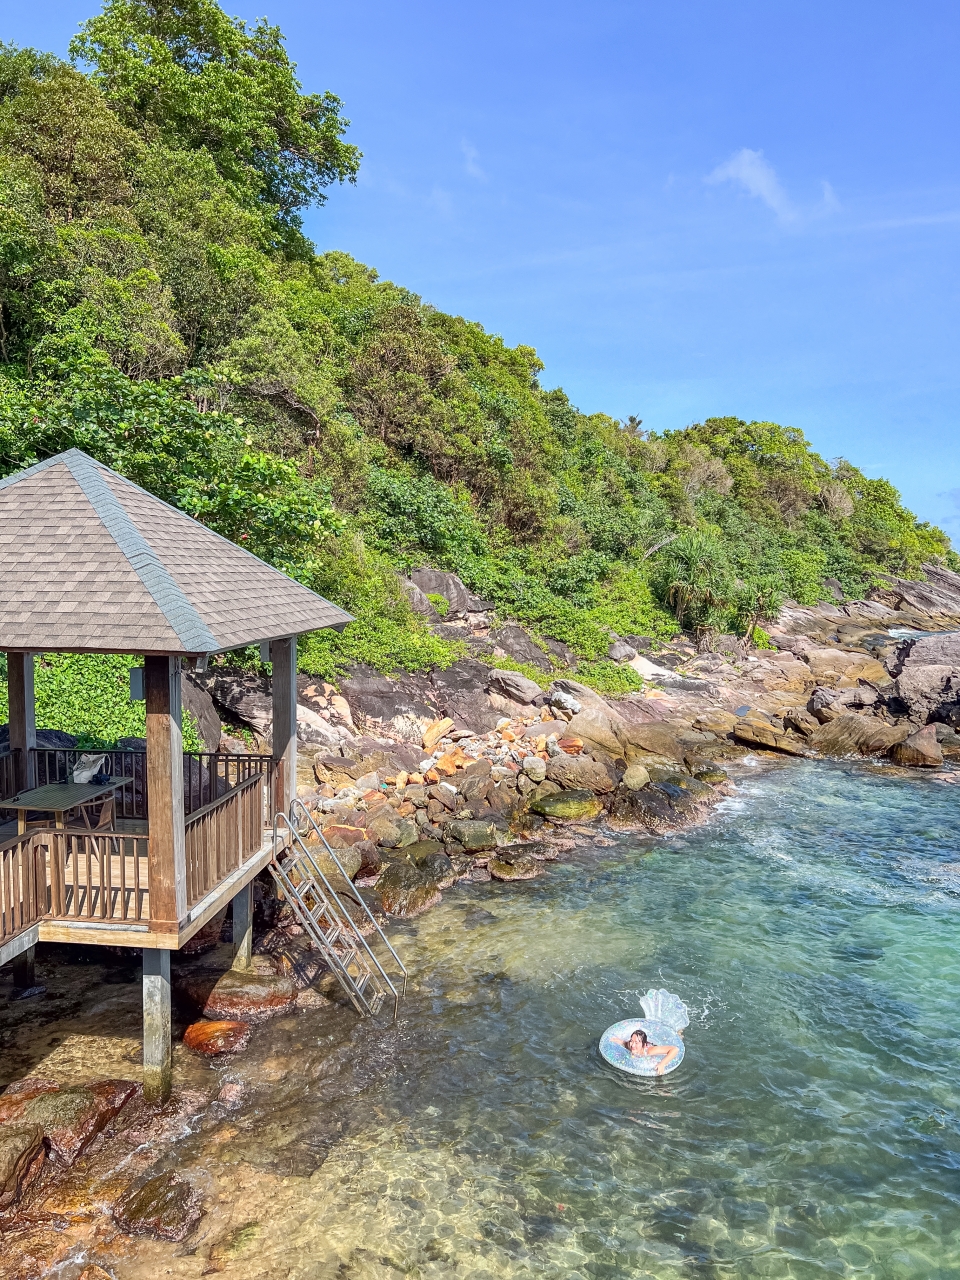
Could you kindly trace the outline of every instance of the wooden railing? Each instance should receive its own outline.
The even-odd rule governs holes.
[[[13,751],[4,751],[0,756],[0,800],[13,798],[21,789],[20,752],[17,748]]]
[[[184,779],[184,812],[189,816],[229,793],[246,780],[258,775],[272,776],[274,763],[270,755],[186,752],[183,757]],[[103,752],[108,758],[108,767],[112,776],[133,778],[133,782],[118,789],[116,804],[117,818],[148,819],[148,800],[146,784],[146,753],[138,750],[112,750]],[[40,748],[35,750],[36,786],[68,781],[81,752],[76,749],[52,749]],[[12,797],[19,788],[3,792],[2,762],[6,757],[0,756],[0,799]]]
[[[0,846],[0,945],[9,941],[44,918],[49,920],[141,923],[149,921],[149,836],[106,832],[69,829],[35,829],[21,836],[9,836]],[[238,782],[189,814],[185,826],[187,898],[191,908],[261,848],[272,813],[274,776],[269,757],[228,757],[229,768],[221,767],[222,757],[199,757],[197,763],[201,777],[210,779],[207,792],[218,792],[234,777]],[[53,757],[71,755],[67,752],[41,751],[43,772],[37,782],[54,781],[73,764]],[[261,764],[259,772],[251,772],[251,759]],[[143,753],[124,752],[112,754],[133,757]],[[197,786],[193,800],[203,794]],[[131,790],[142,796],[135,783]]]
[[[0,851],[0,944],[9,941],[40,920],[48,910],[46,861],[45,852],[36,838],[35,832],[5,842]]]
[[[192,906],[260,848],[264,837],[264,774],[257,774],[244,780],[229,793],[193,813],[186,821],[186,865],[188,906]]]
[[[197,813],[252,778],[270,774],[273,763],[272,758],[266,755],[219,753],[204,753],[186,752],[184,756],[184,799],[185,813],[189,816]]]
[[[148,837],[62,830],[37,832],[38,841],[45,845],[50,879],[50,917],[68,920],[92,920],[134,922],[145,921],[149,916],[148,885]]]
[[[147,813],[146,772],[146,752],[134,750],[111,750],[100,753],[108,757],[107,767],[112,777],[133,778],[133,783],[117,788],[115,814],[117,818],[145,820]],[[83,752],[74,748],[68,749],[39,748],[34,750],[36,787],[54,783],[71,781],[73,769]]]

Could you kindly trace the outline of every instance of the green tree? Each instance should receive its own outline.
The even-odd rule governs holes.
[[[251,200],[263,200],[276,208],[281,219],[296,227],[299,210],[325,199],[324,188],[336,181],[354,181],[361,153],[342,139],[349,122],[342,118],[340,100],[331,93],[303,94],[279,30],[261,18],[250,29],[242,20],[228,17],[214,0],[108,0],[101,14],[87,21],[71,44],[71,56],[94,67],[94,77],[122,121],[133,128],[156,132],[169,146],[207,150],[224,176]]]

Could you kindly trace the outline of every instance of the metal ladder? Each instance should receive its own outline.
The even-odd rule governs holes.
[[[400,996],[405,992],[406,969],[367,905],[358,894],[359,904],[398,970],[392,978],[387,971],[388,959],[381,962],[329,881],[294,823],[304,818],[348,884],[350,879],[311,814],[298,798],[291,804],[290,817],[282,813],[275,814],[273,833],[275,854],[270,864],[271,874],[296,916],[360,1014],[376,1015],[389,995],[393,997],[393,1017],[397,1016]],[[289,834],[289,845],[284,839],[281,849],[281,830],[284,826]]]

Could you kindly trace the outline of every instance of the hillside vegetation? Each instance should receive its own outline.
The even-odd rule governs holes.
[[[353,180],[361,161],[335,95],[303,93],[277,28],[229,19],[212,0],[110,0],[72,42],[72,64],[35,51],[0,47],[0,473],[8,473],[72,445],[81,448],[349,609],[359,619],[342,633],[306,638],[300,655],[303,668],[331,678],[355,661],[387,671],[448,663],[460,653],[412,613],[397,574],[424,564],[452,570],[497,609],[602,666],[611,633],[668,636],[678,628],[743,631],[772,614],[784,596],[813,603],[830,575],[850,594],[862,593],[881,573],[913,574],[932,556],[957,564],[944,534],[910,515],[892,485],[816,455],[797,428],[722,418],[661,434],[574,407],[561,389],[546,390],[534,347],[510,347],[474,321],[443,313],[344,253],[317,254],[302,232],[301,213],[333,183]]]

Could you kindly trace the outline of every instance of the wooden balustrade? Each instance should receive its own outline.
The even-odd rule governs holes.
[[[21,836],[9,836],[0,846],[0,945],[43,919],[85,922],[145,923],[149,920],[148,835],[68,829],[35,829]],[[214,797],[186,818],[187,901],[191,907],[241,866],[262,847],[272,798],[273,770],[260,758],[260,771],[251,773],[250,762],[257,757],[231,757],[229,767],[221,767],[222,757],[210,757],[209,765],[200,757],[197,768],[204,771]],[[38,783],[55,780],[72,765],[58,759],[71,753],[42,751]],[[216,794],[232,777],[238,780],[223,794]],[[199,783],[192,796],[195,802],[203,793]],[[143,753],[113,753],[133,757]]]
[[[0,943],[7,942],[40,920],[48,910],[47,876],[45,853],[34,832],[5,842],[0,849]]]
[[[272,773],[273,759],[266,755],[211,752],[184,752],[184,808],[187,815],[193,814],[230,792],[239,785],[254,776]],[[143,750],[110,750],[103,753],[108,757],[108,769],[112,776],[133,778],[133,783],[118,789],[116,813],[117,818],[148,819],[148,800],[146,786],[146,756]],[[37,786],[68,781],[82,752],[77,749],[55,749],[39,748],[35,750]],[[14,795],[19,788],[4,792],[3,761],[8,758],[0,755],[0,799]]]
[[[119,818],[144,820],[147,815],[145,752],[134,750],[108,750],[98,754],[107,755],[107,771],[114,777],[133,778],[133,783],[117,788],[115,816]],[[73,769],[83,752],[75,748],[63,749],[38,748],[34,750],[36,779],[36,786],[71,781]]]
[[[192,814],[186,821],[186,861],[188,906],[193,906],[207,893],[239,867],[262,846],[264,835],[264,774],[258,773],[242,782],[229,793]]]
[[[20,751],[17,749],[13,751],[6,751],[0,754],[0,800],[9,799],[16,795],[22,788],[21,784]]]
[[[217,799],[226,795],[244,782],[268,772],[272,762],[271,756],[248,754],[185,752],[184,757],[184,799],[185,813],[189,816],[208,806]]]
[[[44,848],[50,883],[49,915],[56,919],[137,922],[148,920],[148,837],[95,832],[89,833],[69,829],[38,831],[35,837]]]

